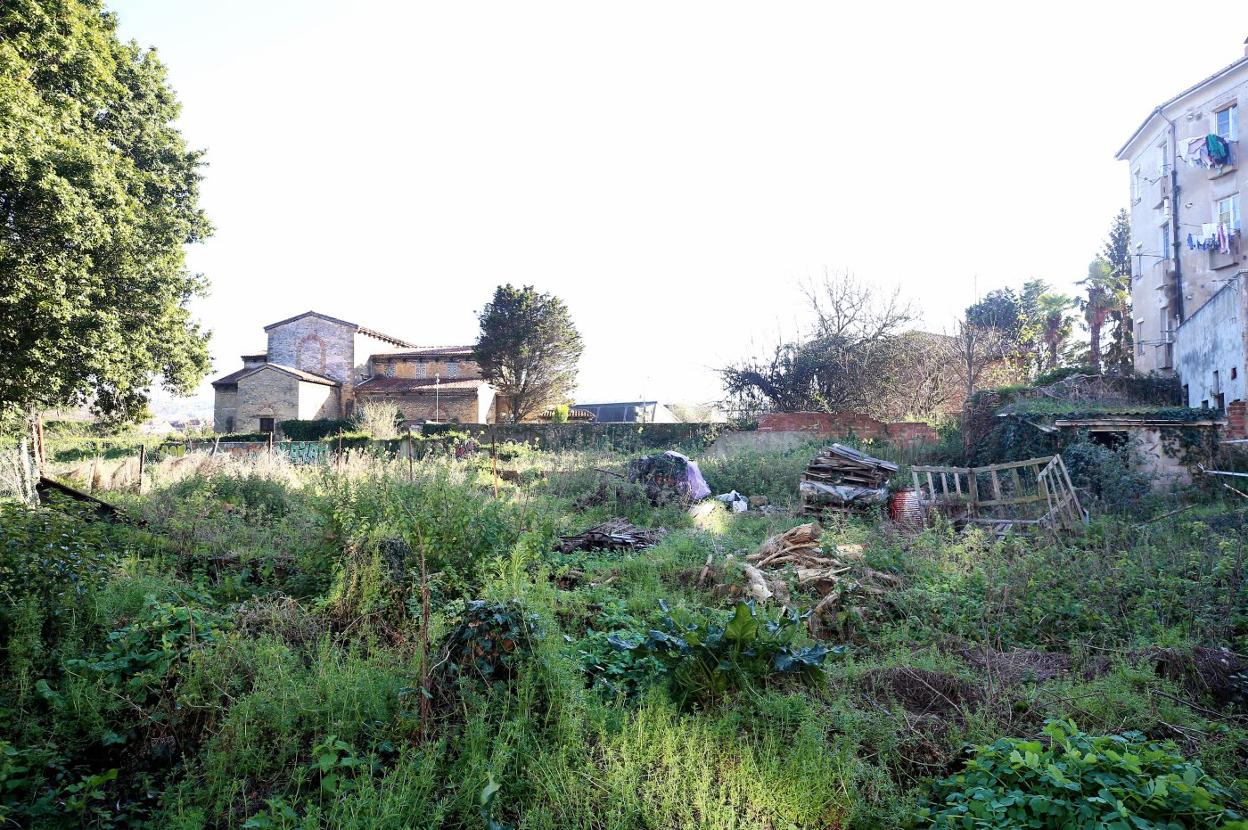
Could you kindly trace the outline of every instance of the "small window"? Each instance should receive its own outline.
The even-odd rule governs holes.
[[[1221,413],[1225,413],[1225,393],[1217,393],[1214,397],[1215,408]]]
[[[1142,176],[1140,168],[1136,167],[1133,172],[1131,179],[1131,199],[1133,204],[1139,202],[1142,197]]]
[[[1137,355],[1144,355],[1144,323],[1142,320],[1137,322],[1136,327],[1136,333],[1135,337],[1137,350]]]
[[[1215,130],[1216,134],[1228,141],[1236,141],[1238,129],[1237,125],[1238,117],[1238,109],[1236,104],[1215,112]]]
[[[450,362],[445,365],[445,372],[449,378],[454,378],[458,377],[459,371],[458,363]]]
[[[1170,224],[1167,222],[1161,226],[1160,231],[1161,236],[1160,249],[1162,254],[1163,262],[1168,261],[1171,257],[1171,245]]]
[[[1164,143],[1159,145],[1155,149],[1156,171],[1159,177],[1165,175],[1167,171],[1166,146]]]
[[[1201,401],[1201,408],[1204,409],[1208,409],[1209,407],[1209,401],[1210,400],[1206,399]]]
[[[1232,228],[1237,229],[1241,229],[1240,218],[1240,210],[1239,195],[1236,194],[1217,201],[1216,210],[1218,223],[1227,225]]]
[[[233,432],[235,428],[235,419],[232,415],[226,418],[225,423],[226,432]]]
[[[274,432],[274,417],[261,417],[259,420],[259,432],[264,433],[268,433],[270,434]]]
[[[1238,371],[1237,367],[1232,367],[1230,371],[1230,378],[1233,380],[1237,379],[1238,375]]]
[[[428,364],[424,361],[418,361],[415,365],[415,377],[420,378],[428,378]]]

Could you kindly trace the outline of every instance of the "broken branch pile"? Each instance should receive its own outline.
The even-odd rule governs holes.
[[[803,505],[803,513],[817,515],[828,509],[845,510],[852,507],[863,507],[884,502],[887,497],[887,482],[890,476],[898,471],[898,465],[865,454],[844,445],[836,443],[821,450],[808,465],[799,484]]]
[[[827,637],[837,633],[844,634],[849,619],[863,616],[860,601],[881,595],[902,585],[900,579],[894,575],[874,570],[866,564],[861,544],[836,545],[835,554],[825,552],[820,543],[822,528],[816,523],[806,523],[770,538],[748,557],[744,569],[750,594],[760,602],[773,598],[786,605],[791,605],[789,575],[795,578],[795,588],[820,597],[809,617],[810,632],[817,637]],[[791,571],[781,570],[791,566]]]
[[[578,550],[634,550],[651,547],[657,544],[667,532],[663,528],[652,530],[637,527],[626,519],[616,518],[602,524],[592,527],[581,533],[560,537],[559,550],[565,554]]]

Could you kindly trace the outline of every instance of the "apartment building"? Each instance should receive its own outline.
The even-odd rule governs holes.
[[[1245,400],[1245,369],[1248,352],[1248,277],[1248,247],[1242,238],[1241,195],[1248,198],[1248,158],[1240,158],[1244,107],[1248,105],[1248,40],[1245,56],[1160,104],[1145,119],[1115,156],[1129,164],[1133,259],[1132,292],[1137,372],[1177,373],[1190,406],[1210,406],[1225,411],[1229,403]]]

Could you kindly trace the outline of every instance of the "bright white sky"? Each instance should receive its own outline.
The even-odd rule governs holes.
[[[534,285],[565,299],[586,341],[578,398],[702,402],[720,396],[716,368],[804,322],[798,283],[827,269],[849,269],[866,282],[899,286],[922,307],[926,326],[939,331],[980,293],[1037,276],[1073,291],[1127,193],[1127,169],[1112,156],[1155,104],[1243,55],[1248,3],[1184,9],[1172,2],[931,3],[533,2],[383,2],[377,0],[112,0],[124,36],[158,48],[184,106],[182,128],[192,145],[208,150],[202,201],[218,232],[191,252],[191,266],[209,277],[214,291],[194,309],[212,331],[217,375],[239,367],[238,354],[263,348],[262,325],[312,308],[425,344],[456,345],[475,339],[475,315],[501,281]]]

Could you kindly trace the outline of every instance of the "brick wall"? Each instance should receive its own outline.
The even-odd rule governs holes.
[[[891,441],[900,444],[912,444],[937,441],[938,437],[934,428],[927,424],[919,422],[885,423],[866,415],[855,413],[796,412],[792,413],[768,413],[760,416],[757,428],[759,432],[807,432],[828,437],[847,437],[851,434],[862,439]]]
[[[1225,435],[1225,439],[1248,439],[1248,401],[1238,400],[1227,404],[1227,425]]]

